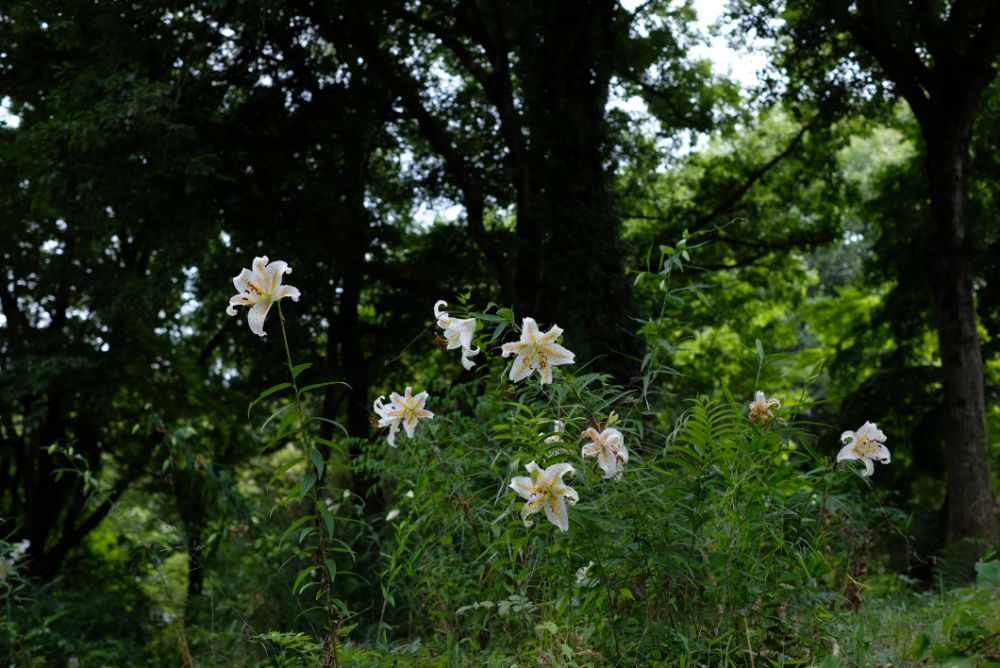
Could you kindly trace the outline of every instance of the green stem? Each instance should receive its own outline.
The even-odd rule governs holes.
[[[324,599],[327,615],[327,639],[324,643],[324,658],[323,665],[328,665],[331,658],[334,666],[339,666],[337,647],[340,622],[340,612],[336,611],[332,603],[332,588],[331,575],[327,566],[327,551],[326,536],[322,519],[320,515],[320,502],[317,490],[318,481],[308,493],[312,505],[318,538],[317,555],[320,569],[323,574],[322,581]],[[285,326],[285,321],[281,308],[280,300],[277,303],[280,325],[287,363],[299,418],[299,432],[304,448],[304,457],[307,470],[311,463],[309,455],[312,445],[307,432],[305,416],[302,407],[301,395],[297,383]]]

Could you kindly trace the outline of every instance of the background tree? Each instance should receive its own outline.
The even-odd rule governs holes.
[[[832,106],[843,104],[852,98],[869,101],[888,91],[907,101],[919,125],[926,152],[928,210],[920,236],[924,245],[921,257],[933,297],[945,407],[944,414],[948,472],[945,527],[950,542],[971,541],[973,554],[998,543],[994,495],[990,480],[986,431],[982,357],[974,301],[974,242],[968,230],[967,207],[970,160],[969,147],[981,95],[995,76],[995,62],[1000,51],[1000,9],[994,3],[958,2],[927,5],[905,1],[867,1],[822,6],[814,3],[760,4],[737,3],[736,11],[747,27],[778,40],[778,64],[791,80],[790,94],[814,98]]]

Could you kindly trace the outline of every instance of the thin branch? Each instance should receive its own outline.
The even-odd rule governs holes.
[[[752,170],[744,180],[742,184],[733,191],[721,202],[708,213],[698,218],[687,228],[691,231],[695,231],[706,228],[712,222],[733,208],[754,185],[758,182],[772,169],[788,157],[793,154],[805,134],[819,124],[821,116],[817,115],[799,130],[789,143],[786,148],[765,163]]]

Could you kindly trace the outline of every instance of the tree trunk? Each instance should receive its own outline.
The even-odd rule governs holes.
[[[368,394],[370,383],[367,362],[362,344],[362,335],[358,310],[366,272],[365,254],[368,249],[370,220],[364,201],[368,179],[368,169],[372,144],[370,140],[374,128],[368,127],[359,119],[354,140],[347,143],[345,159],[344,230],[342,238],[343,285],[336,324],[340,341],[340,365],[344,372],[344,380],[350,387],[346,406],[348,434],[357,439],[368,439],[371,433],[371,412]],[[385,501],[378,489],[378,478],[366,472],[354,471],[352,475],[352,491],[364,501],[366,514],[370,516],[384,513]],[[355,441],[348,452],[352,461],[360,461],[363,453]]]
[[[523,313],[565,327],[567,345],[577,353],[578,364],[600,356],[599,368],[623,372],[629,367],[622,349],[624,325],[628,329],[629,288],[622,265],[621,222],[611,190],[610,140],[605,115],[614,52],[620,31],[616,23],[617,3],[606,0],[590,0],[586,2],[530,3],[520,16],[517,68],[523,91],[525,124],[528,129],[528,171],[531,190],[530,211],[518,213],[520,229],[523,214],[540,227],[536,234],[519,234],[518,265],[518,303]]]
[[[984,372],[974,303],[972,258],[965,227],[971,117],[968,122],[938,121],[934,130],[925,130],[928,147],[928,171],[931,195],[929,266],[937,321],[945,417],[948,471],[945,523],[947,541],[973,556],[980,556],[989,545],[998,546],[995,499],[990,480],[984,401]]]
[[[202,544],[200,532],[189,535],[187,541],[188,568],[187,601],[189,605],[194,599],[202,594],[204,579],[204,569],[200,554]]]

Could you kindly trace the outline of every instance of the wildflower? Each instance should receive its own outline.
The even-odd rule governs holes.
[[[533,318],[524,317],[522,321],[522,332],[520,341],[504,344],[502,348],[502,356],[516,355],[509,377],[513,383],[530,376],[533,371],[537,370],[541,377],[540,384],[552,383],[552,367],[574,362],[575,354],[554,342],[564,331],[556,325],[552,326],[548,332],[541,334]]]
[[[411,499],[415,497],[414,489],[413,491],[412,489],[407,491],[404,495],[404,497]]]
[[[412,439],[418,419],[425,418],[429,419],[433,418],[433,413],[425,409],[424,405],[428,397],[427,392],[422,392],[413,397],[411,387],[406,387],[404,397],[394,392],[390,396],[390,403],[384,404],[384,395],[377,398],[373,405],[374,411],[379,415],[378,428],[391,427],[387,438],[389,445],[395,447],[395,437],[401,423],[408,437]]]
[[[857,432],[845,431],[841,436],[841,441],[846,443],[837,456],[837,461],[856,459],[860,459],[864,462],[865,468],[864,476],[871,476],[874,472],[874,466],[873,461],[879,461],[887,465],[891,460],[890,453],[884,444],[886,437],[884,433],[877,428],[876,424],[866,421]]]
[[[514,477],[509,486],[527,501],[520,512],[525,525],[529,527],[534,524],[528,517],[543,508],[548,519],[565,533],[569,528],[566,500],[573,504],[578,503],[579,497],[575,490],[565,485],[561,478],[566,474],[574,471],[572,465],[565,463],[554,464],[543,470],[533,461],[525,466],[531,477]]]
[[[10,554],[10,558],[13,563],[24,557],[32,542],[28,539],[24,539],[12,545],[13,548]]]
[[[772,406],[776,408],[780,408],[780,401],[775,398],[767,398],[763,392],[757,391],[753,400],[750,404],[750,409],[747,417],[752,421],[766,422],[770,419],[774,419],[774,415],[770,410]]]
[[[553,443],[562,441],[561,435],[565,430],[565,422],[556,418],[554,421],[554,431],[552,435],[544,439],[544,443]]]
[[[589,570],[593,566],[595,562],[591,560],[587,565],[580,568],[576,571],[576,579],[578,583],[582,584],[587,578]]]
[[[31,540],[25,539],[12,545],[12,548],[6,557],[0,557],[0,581],[4,580],[10,575],[15,572],[15,565],[19,560],[23,558],[31,544]]]
[[[624,438],[621,432],[614,428],[608,428],[599,433],[593,428],[589,428],[581,433],[581,437],[589,437],[593,442],[584,446],[581,453],[582,457],[596,456],[600,467],[604,472],[604,479],[613,478],[619,481],[623,474],[623,464],[628,462],[628,452],[624,445]]]
[[[438,326],[444,330],[444,341],[446,349],[462,348],[462,356],[461,363],[466,370],[471,370],[476,364],[470,359],[480,352],[479,348],[472,349],[472,341],[476,328],[476,318],[461,319],[449,317],[448,312],[442,310],[447,304],[444,300],[438,300],[433,307]]]
[[[400,510],[397,508],[395,508],[390,510],[387,514],[385,518],[386,522],[391,522],[398,518],[400,514]]]
[[[261,337],[266,336],[263,327],[265,318],[272,304],[285,297],[290,297],[295,301],[299,301],[300,293],[297,288],[281,284],[283,274],[291,274],[291,268],[283,261],[268,262],[267,256],[255,257],[252,264],[253,270],[243,269],[240,274],[232,279],[238,294],[230,298],[227,313],[231,316],[236,316],[236,306],[249,306],[248,323],[251,331]]]

